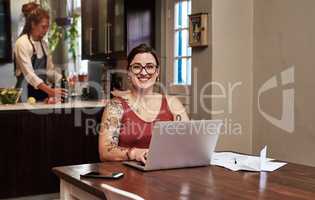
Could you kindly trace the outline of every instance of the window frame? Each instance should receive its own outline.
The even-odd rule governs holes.
[[[184,84],[175,84],[175,59],[179,57],[175,57],[174,53],[175,49],[175,34],[176,30],[182,29],[186,29],[189,35],[189,23],[187,27],[183,28],[175,28],[175,4],[179,1],[177,0],[172,0],[170,1],[166,1],[166,7],[167,15],[165,19],[165,28],[166,32],[165,43],[166,49],[165,51],[167,56],[166,57],[166,88],[169,94],[177,95],[190,96],[191,82],[190,85]],[[190,56],[181,56],[181,58],[185,58],[189,57],[192,63],[192,55]],[[187,43],[188,45],[188,40]],[[192,76],[191,78],[192,81]],[[191,74],[192,75],[192,71]]]

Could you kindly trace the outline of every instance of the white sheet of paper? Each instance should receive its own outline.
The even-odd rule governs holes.
[[[261,170],[265,168],[266,166],[267,160],[266,162],[267,152],[267,146],[265,146],[260,152],[260,168]]]
[[[243,170],[252,171],[273,171],[285,165],[287,163],[281,162],[270,162],[274,160],[275,159],[268,158],[266,157],[267,153],[267,147],[264,147],[261,152],[260,157],[256,156],[252,156],[246,155],[230,152],[217,152],[219,153],[214,152],[212,155],[211,165],[216,165],[224,167],[229,169],[233,171]]]

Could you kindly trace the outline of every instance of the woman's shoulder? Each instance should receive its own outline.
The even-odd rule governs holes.
[[[123,108],[122,103],[120,99],[116,97],[113,97],[115,98],[109,100],[106,104],[105,109],[106,112],[111,114],[118,115],[122,115],[123,113]]]
[[[169,105],[174,105],[172,104],[178,105],[178,104],[182,105],[182,104],[178,97],[173,95],[164,95]]]
[[[119,90],[115,90],[110,93],[114,96],[114,98],[118,99],[122,98],[120,99],[128,99],[131,93],[131,91],[129,90],[123,90],[125,91]]]
[[[15,46],[29,46],[29,42],[27,42],[28,40],[28,38],[26,34],[24,34],[19,37],[18,38],[15,43]]]
[[[111,106],[122,106],[122,103],[121,98],[117,97],[115,97],[109,100],[108,101],[106,105],[106,107]]]
[[[182,103],[177,96],[171,95],[165,95],[169,108],[170,108],[171,112],[176,114],[186,112],[186,110]]]
[[[28,42],[28,38],[26,34],[24,34],[20,36],[16,41],[14,47],[14,52],[18,52],[16,51],[22,52],[20,51],[25,52],[29,52],[27,53],[31,54],[33,53],[33,49],[29,41]]]

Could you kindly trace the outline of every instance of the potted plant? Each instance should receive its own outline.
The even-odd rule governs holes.
[[[73,62],[75,70],[76,72],[77,56],[78,43],[77,40],[79,36],[78,25],[79,15],[80,17],[80,15],[74,12],[71,17],[71,23],[67,30],[65,32],[65,40],[68,40],[69,42],[69,48],[68,50],[71,55]]]
[[[78,11],[73,10],[73,1],[71,2],[67,0],[65,2],[62,0],[57,0],[63,3],[67,4],[67,8],[68,6],[72,7],[72,9],[67,11],[66,13],[67,17],[59,17],[55,18],[51,25],[50,29],[48,33],[48,43],[49,49],[51,53],[55,51],[58,46],[58,45],[62,40],[67,41],[69,46],[68,51],[71,55],[72,60],[74,64],[75,69],[76,68],[77,54],[78,42],[77,42],[79,35],[78,27],[78,23],[80,15],[79,15]],[[52,16],[52,10],[50,6],[49,0],[40,0],[40,3],[42,7],[48,10],[50,10]]]
[[[52,53],[55,50],[62,38],[69,42],[69,47],[68,51],[71,55],[74,64],[76,64],[77,54],[77,50],[78,44],[77,40],[79,36],[78,26],[79,14],[75,13],[73,13],[73,15],[69,17],[65,18],[57,18],[51,25],[51,26],[50,30],[48,34],[48,39],[49,49]]]

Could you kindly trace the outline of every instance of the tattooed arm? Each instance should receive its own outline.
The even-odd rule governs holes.
[[[123,114],[123,108],[120,102],[120,101],[113,99],[105,107],[102,119],[100,132],[99,135],[99,150],[100,160],[103,161],[110,161],[108,160],[114,161],[127,160],[128,158],[127,154],[129,149],[130,148],[118,147],[120,129],[122,116]]]
[[[109,102],[105,108],[102,119],[100,132],[99,135],[99,153],[101,161],[116,161],[129,160],[127,159],[140,161],[144,163],[146,162],[146,156],[149,149],[133,148],[118,147],[122,115],[123,115],[123,108],[120,101],[114,99]]]

